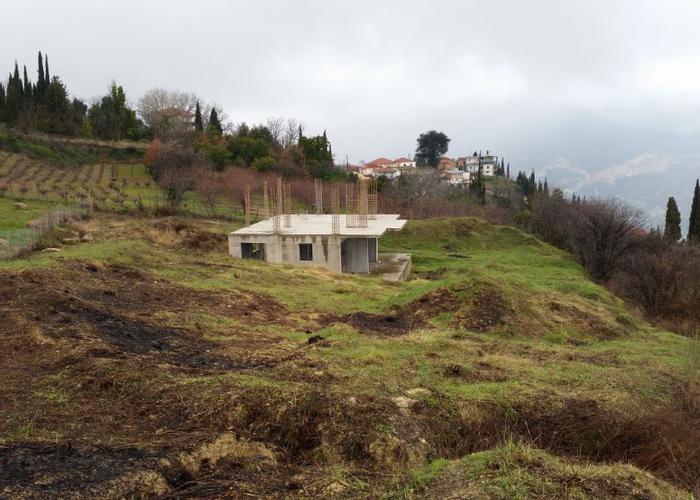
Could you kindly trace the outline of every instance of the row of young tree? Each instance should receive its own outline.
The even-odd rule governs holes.
[[[123,88],[112,83],[107,94],[94,102],[89,106],[82,100],[70,97],[67,88],[58,75],[51,76],[48,59],[39,52],[37,59],[37,77],[35,82],[29,76],[25,65],[21,74],[17,61],[5,84],[0,82],[0,121],[24,131],[32,130],[73,136],[96,137],[110,140],[127,138],[138,139],[143,135],[143,128],[137,119],[135,111],[129,108]]]

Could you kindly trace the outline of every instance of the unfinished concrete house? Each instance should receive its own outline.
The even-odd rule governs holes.
[[[322,266],[339,273],[368,274],[379,274],[386,279],[398,281],[406,279],[411,269],[411,259],[409,254],[384,254],[379,252],[379,239],[385,232],[402,230],[406,222],[394,214],[378,214],[372,212],[376,204],[376,192],[371,181],[361,181],[356,187],[348,188],[345,201],[347,214],[339,214],[339,194],[331,190],[331,210],[335,213],[291,214],[291,194],[287,186],[278,186],[274,215],[258,222],[233,232],[229,236],[229,253],[233,257],[304,266]],[[316,212],[322,212],[322,184],[317,181],[316,198]],[[263,198],[265,204],[269,203],[267,192]],[[251,205],[250,198],[246,197],[247,205]],[[269,207],[264,207],[264,212],[269,212]]]

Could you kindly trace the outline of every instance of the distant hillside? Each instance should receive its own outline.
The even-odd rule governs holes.
[[[551,184],[586,196],[619,197],[649,213],[651,225],[662,224],[665,205],[669,196],[675,196],[684,218],[683,229],[687,230],[687,220],[695,179],[700,177],[700,136],[677,134],[644,129],[619,124],[591,112],[577,110],[575,118],[542,123],[531,130],[521,130],[517,135],[512,133],[508,140],[510,156],[518,161],[518,167],[535,168],[540,178],[546,176]]]

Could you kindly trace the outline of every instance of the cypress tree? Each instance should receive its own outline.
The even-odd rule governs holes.
[[[546,178],[545,178],[543,186],[543,193],[546,195],[544,196],[549,196],[549,188],[548,183]]]
[[[215,108],[212,108],[209,119],[208,129],[210,133],[217,135],[221,135],[223,131],[222,126],[218,118],[217,112]]]
[[[0,81],[0,122],[5,121],[4,111],[5,109],[5,90],[4,86]]]
[[[20,106],[23,103],[24,93],[22,82],[21,80],[17,62],[15,60],[15,65],[14,70],[13,77],[15,88],[18,94]]]
[[[672,242],[677,242],[681,237],[681,215],[674,197],[670,197],[667,203],[667,207],[665,219],[664,238],[665,239]]]
[[[688,241],[700,243],[700,183],[697,179],[696,182],[690,215],[688,234]]]
[[[46,90],[51,82],[49,70],[49,66],[48,55],[45,55],[45,66],[44,79],[45,86],[44,90]]]
[[[510,177],[510,165],[508,162],[507,166],[506,173],[508,179],[510,179],[511,175]]]
[[[14,76],[10,73],[6,90],[5,107],[5,119],[7,123],[14,125],[19,115],[20,96],[17,81]]]
[[[42,98],[45,92],[46,84],[43,59],[41,51],[39,51],[38,56],[38,78],[36,88],[36,97],[40,99]]]
[[[32,96],[32,86],[28,78],[26,66],[26,64],[23,68],[23,89],[26,101],[30,100]]]
[[[194,124],[195,131],[199,132],[203,132],[204,128],[200,105],[198,100],[197,100],[196,105]]]

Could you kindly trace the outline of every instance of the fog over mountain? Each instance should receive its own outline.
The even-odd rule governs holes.
[[[206,0],[201,2],[76,0],[31,0],[6,4],[0,58],[7,72],[16,58],[33,73],[38,49],[49,54],[52,69],[64,79],[73,94],[86,98],[102,94],[112,78],[122,85],[133,102],[146,90],[157,86],[194,92],[222,106],[233,122],[259,122],[270,116],[292,116],[304,122],[309,132],[327,130],[338,162],[412,154],[417,134],[432,128],[445,131],[452,139],[450,154],[455,156],[485,148],[506,156],[515,168],[535,168],[563,187],[589,194],[616,194],[656,214],[669,195],[676,195],[685,217],[690,183],[700,172],[698,164],[700,119],[700,3],[690,0],[491,0],[456,0],[430,3],[407,0],[368,1],[310,0],[291,2],[284,0]]]

